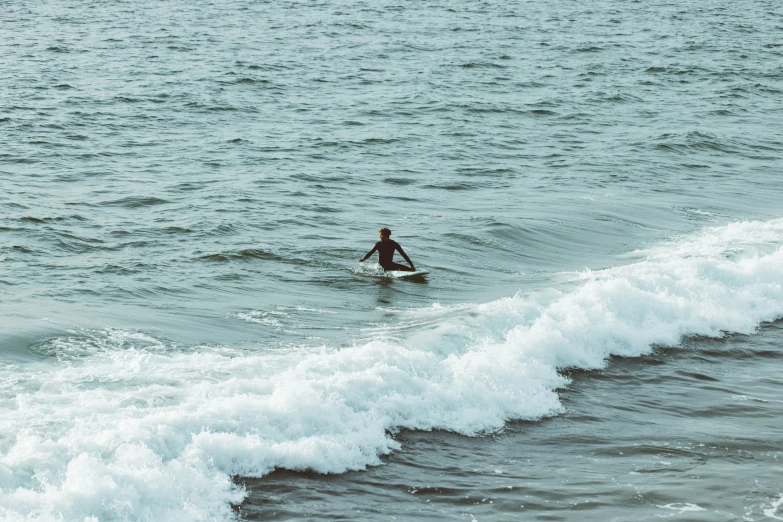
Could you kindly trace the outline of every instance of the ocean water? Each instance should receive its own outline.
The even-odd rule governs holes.
[[[433,520],[782,520],[783,504],[783,5],[774,1],[528,2],[267,2],[22,0],[0,3],[0,472],[0,519],[11,521]],[[426,278],[396,281],[356,263],[374,244],[380,226],[388,226]]]

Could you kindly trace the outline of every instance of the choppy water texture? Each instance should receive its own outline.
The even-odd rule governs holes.
[[[781,322],[783,315],[783,9],[779,2],[508,2],[454,3],[422,2],[22,2],[0,2],[0,479],[0,517],[5,520],[460,519],[470,520],[783,519]],[[381,226],[389,226],[419,268],[432,271],[426,279],[395,281],[356,267]]]

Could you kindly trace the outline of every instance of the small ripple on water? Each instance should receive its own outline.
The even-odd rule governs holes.
[[[129,196],[121,199],[108,201],[101,203],[102,205],[109,206],[119,206],[133,209],[150,206],[159,205],[170,203],[170,201],[155,197],[147,196]]]

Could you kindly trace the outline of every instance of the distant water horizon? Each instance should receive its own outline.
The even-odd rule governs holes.
[[[783,57],[781,5],[764,0],[687,5],[666,2],[520,3],[496,0],[474,5],[423,3],[87,2],[9,3],[3,16],[0,149],[0,519],[12,521],[249,520],[528,520],[783,520],[781,353],[783,345]],[[405,281],[386,277],[372,258],[367,269],[357,264],[385,225],[427,277]]]

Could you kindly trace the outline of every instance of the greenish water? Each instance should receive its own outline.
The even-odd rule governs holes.
[[[588,4],[492,1],[466,5],[431,2],[89,2],[4,2],[0,43],[0,467],[0,518],[12,520],[193,520],[315,518],[614,519],[664,517],[711,520],[782,518],[779,466],[781,273],[783,112],[783,11],[777,2],[631,3],[602,0]],[[360,271],[355,261],[373,246],[380,226],[388,226],[427,279],[397,281]]]

